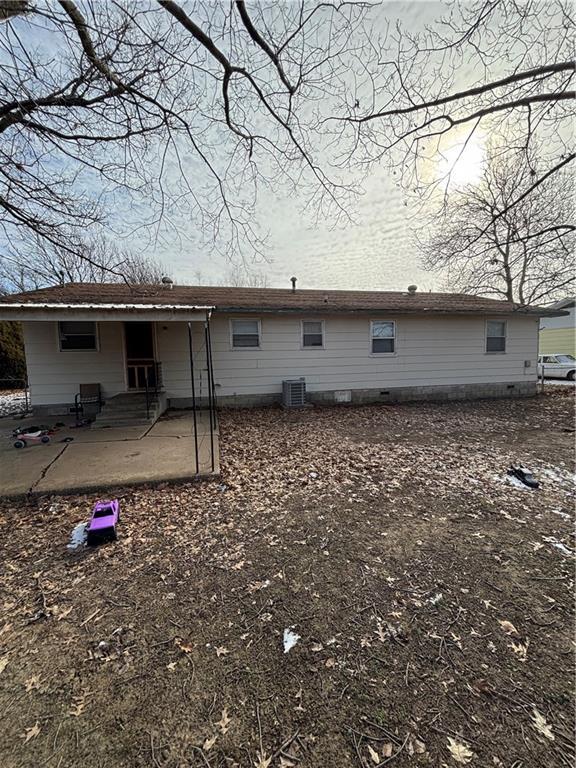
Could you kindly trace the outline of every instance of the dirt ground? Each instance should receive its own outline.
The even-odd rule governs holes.
[[[119,541],[93,549],[67,550],[71,529],[88,516],[94,496],[56,497],[0,504],[2,560],[0,586],[0,765],[4,768],[140,767],[375,768],[379,766],[550,768],[574,765],[574,627],[574,392],[560,388],[536,399],[310,410],[288,413],[274,408],[221,413],[222,480],[151,489],[118,489],[122,507]],[[538,491],[514,487],[505,477],[512,462],[527,465],[542,483]],[[284,630],[300,637],[285,654]]]

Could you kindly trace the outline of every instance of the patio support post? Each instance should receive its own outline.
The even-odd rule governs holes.
[[[210,426],[210,441],[211,463],[211,469],[213,473],[215,466],[214,455],[214,432],[215,422],[213,408],[212,372],[211,350],[209,340],[209,324],[210,316],[207,310],[204,328],[205,334],[205,343],[207,363],[208,383],[209,418]]]
[[[216,428],[217,420],[217,404],[215,387],[211,340],[211,328],[210,326],[211,312],[210,310],[206,312],[208,316],[207,331],[207,341],[208,355],[210,370],[210,385],[212,404],[213,419],[214,425]]]
[[[191,386],[192,398],[193,419],[194,433],[195,459],[196,465],[196,474],[199,474],[199,461],[198,438],[197,423],[196,400],[194,370],[193,345],[192,332],[192,326],[191,322],[188,322],[189,359],[190,359]]]

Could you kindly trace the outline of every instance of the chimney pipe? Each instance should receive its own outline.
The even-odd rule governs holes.
[[[292,292],[295,293],[296,291],[296,285],[297,279],[296,277],[292,277],[290,278],[292,285]]]
[[[417,286],[415,285],[411,285],[409,286],[408,287],[408,292],[411,296],[412,295],[416,294],[417,290]]]

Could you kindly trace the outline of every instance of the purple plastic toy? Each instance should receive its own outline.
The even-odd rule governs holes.
[[[97,502],[94,508],[90,522],[87,528],[87,537],[86,541],[88,545],[94,545],[105,541],[117,539],[116,525],[119,521],[120,514],[119,501],[115,500]]]

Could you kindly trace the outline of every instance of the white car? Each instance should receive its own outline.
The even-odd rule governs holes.
[[[551,354],[549,355],[540,355],[538,361],[538,375],[546,377],[568,379],[574,381],[576,373],[576,359],[573,355],[567,354]]]

